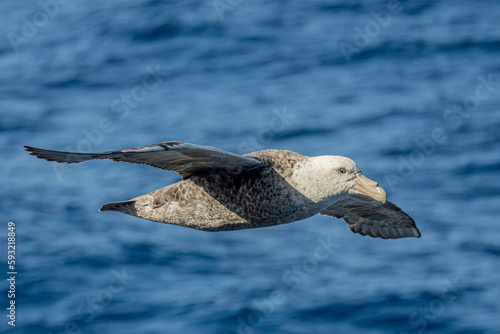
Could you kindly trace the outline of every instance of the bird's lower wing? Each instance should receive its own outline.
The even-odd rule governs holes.
[[[398,207],[389,201],[382,203],[372,199],[367,196],[358,195],[354,195],[338,201],[320,213],[320,214],[344,219],[348,224],[349,229],[353,232],[378,238],[391,239],[410,237],[420,237],[421,235],[413,219]]]
[[[145,146],[115,151],[95,153],[81,153],[47,150],[33,147],[25,146],[25,149],[38,158],[63,163],[77,163],[90,160],[103,159],[110,159],[114,161],[120,161],[139,164],[144,164],[163,169],[170,170],[177,172],[185,178],[195,175],[202,175],[213,173],[224,172],[230,175],[237,175],[244,171],[256,169],[268,166],[257,159],[243,156],[235,154],[215,148],[207,146],[196,145],[183,142],[171,141]]]

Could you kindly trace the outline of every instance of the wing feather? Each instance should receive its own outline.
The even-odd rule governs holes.
[[[421,235],[413,219],[398,207],[389,201],[382,203],[363,195],[354,195],[347,198],[340,200],[321,212],[320,214],[344,219],[348,224],[349,229],[355,233],[378,238],[389,238],[393,239],[409,237],[420,237]]]
[[[203,175],[214,172],[225,172],[230,175],[237,175],[244,171],[261,168],[267,165],[255,158],[242,156],[212,147],[192,144],[176,141],[172,141],[122,150],[96,153],[81,153],[47,150],[33,147],[25,146],[25,149],[38,158],[63,163],[77,163],[90,160],[108,159],[138,164],[144,164],[163,169],[175,171],[180,174],[185,178],[195,175]]]

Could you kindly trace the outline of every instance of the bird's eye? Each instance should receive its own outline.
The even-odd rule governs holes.
[[[341,173],[346,173],[346,169],[344,168],[340,168],[339,171]]]

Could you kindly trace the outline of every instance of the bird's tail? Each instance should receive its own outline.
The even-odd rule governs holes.
[[[115,202],[102,205],[100,209],[99,210],[100,212],[107,211],[116,211],[131,215],[136,215],[136,200],[131,200],[127,201]]]

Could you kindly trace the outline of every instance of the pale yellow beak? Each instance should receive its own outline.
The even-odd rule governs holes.
[[[354,180],[355,184],[354,189],[380,202],[385,203],[387,199],[386,191],[382,187],[378,187],[378,183],[365,177],[362,173],[356,173],[356,176]]]

